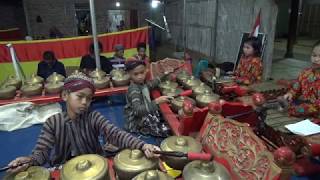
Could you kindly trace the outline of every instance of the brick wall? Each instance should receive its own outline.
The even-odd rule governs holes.
[[[23,2],[24,4],[29,25],[29,32],[33,37],[40,36],[49,37],[49,30],[52,26],[56,26],[65,36],[73,36],[76,32],[75,30],[76,24],[74,12],[75,12],[74,7],[71,3],[71,1],[57,0],[45,0],[47,1],[39,0],[28,0]],[[37,22],[37,16],[40,16],[42,20],[42,24]]]

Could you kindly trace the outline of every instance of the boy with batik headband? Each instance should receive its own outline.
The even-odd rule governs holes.
[[[139,139],[116,127],[107,120],[98,112],[88,110],[95,91],[92,79],[91,79],[84,74],[77,71],[65,80],[64,89],[61,95],[63,100],[66,102],[66,112],[60,113],[48,118],[44,124],[36,145],[31,155],[26,157],[20,157],[11,162],[9,166],[13,168],[8,171],[11,172],[16,172],[24,170],[30,166],[37,165],[43,165],[48,162],[53,166],[62,164],[69,160],[70,158],[84,154],[103,154],[102,148],[98,140],[99,135],[103,135],[106,141],[121,148],[126,148],[139,149],[143,150],[147,157],[154,157],[153,151],[160,149],[156,146],[147,144]],[[54,155],[50,156],[51,152],[54,148]]]
[[[157,88],[161,82],[161,79],[167,78],[165,76],[161,78],[157,78],[151,81],[146,82],[146,66],[144,62],[139,60],[137,61],[130,61],[126,62],[126,70],[130,73],[131,83],[128,89],[128,92],[126,97],[127,103],[125,107],[125,118],[126,120],[125,125],[125,129],[130,132],[139,133],[146,135],[150,135],[160,137],[165,137],[169,136],[171,132],[168,126],[162,119],[159,112],[159,104],[167,102],[171,99],[167,96],[162,96],[152,101],[150,95],[150,90]]]

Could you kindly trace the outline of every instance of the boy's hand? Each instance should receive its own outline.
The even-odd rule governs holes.
[[[17,173],[25,170],[31,166],[31,161],[33,160],[29,157],[19,157],[9,163],[8,166],[11,167],[7,172],[10,173]]]
[[[285,100],[292,101],[293,97],[293,94],[289,92],[287,93],[283,96]]]
[[[155,151],[160,151],[160,148],[157,146],[150,144],[145,144],[142,148],[143,151],[147,158],[152,158],[161,156],[158,154],[152,153]]]
[[[170,102],[171,99],[172,101],[172,97],[168,96],[161,96],[155,99],[156,104],[160,104],[168,102]]]

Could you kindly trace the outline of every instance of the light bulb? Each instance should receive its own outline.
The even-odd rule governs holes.
[[[151,5],[152,8],[157,8],[160,3],[161,3],[160,0],[152,0]]]

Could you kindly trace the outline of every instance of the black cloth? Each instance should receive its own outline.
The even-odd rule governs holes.
[[[125,63],[125,68],[127,71],[131,71],[132,70],[140,65],[145,65],[144,61],[138,60],[131,60],[133,61],[129,61]]]
[[[66,73],[65,69],[64,64],[58,61],[56,61],[50,66],[47,62],[43,61],[39,62],[41,63],[38,63],[37,75],[45,79],[46,79],[52,74],[55,72],[62,75],[66,77]]]
[[[96,69],[96,64],[95,60],[92,56],[88,55],[86,55],[82,57],[80,65],[80,69],[94,70]],[[100,56],[101,69],[108,74],[111,72],[112,68],[112,64],[109,59],[103,56]]]
[[[118,57],[114,56],[109,59],[111,63],[113,68],[125,68],[125,64],[126,60],[124,57]]]
[[[220,64],[217,64],[217,67],[224,71],[224,72],[233,71],[234,67],[234,63],[230,62],[224,62]]]

